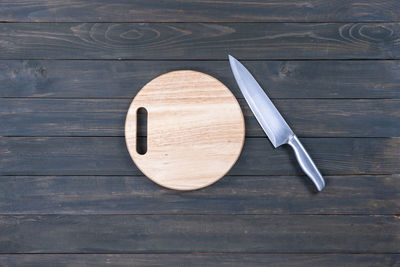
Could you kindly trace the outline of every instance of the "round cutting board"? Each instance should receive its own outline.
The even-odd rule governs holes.
[[[149,178],[158,184],[171,189],[182,190],[194,190],[210,185],[224,176],[234,164],[238,158],[243,147],[245,131],[243,114],[237,100],[226,86],[212,76],[200,72],[189,70],[168,72],[154,79],[144,86],[134,98],[128,111],[125,124],[125,137],[128,150],[137,167]],[[147,110],[147,152],[139,154],[137,150],[137,114],[140,107]]]

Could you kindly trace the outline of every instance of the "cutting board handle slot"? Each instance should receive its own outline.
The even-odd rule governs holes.
[[[136,130],[137,138],[136,149],[138,154],[142,155],[146,154],[147,150],[147,126],[148,114],[147,110],[143,107],[139,107],[141,108],[138,108],[136,113],[137,117],[137,128],[136,126],[137,132]]]

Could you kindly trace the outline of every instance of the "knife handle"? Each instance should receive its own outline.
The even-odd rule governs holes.
[[[292,147],[295,153],[297,160],[299,163],[302,169],[308,177],[312,180],[316,187],[318,191],[320,191],[325,187],[325,183],[324,179],[313,161],[295,134],[293,136],[289,138],[288,144]]]

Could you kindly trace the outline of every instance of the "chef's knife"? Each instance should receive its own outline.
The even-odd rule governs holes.
[[[293,132],[267,95],[247,69],[237,60],[233,57],[229,55],[229,59],[232,71],[239,87],[253,113],[266,134],[275,148],[280,146],[283,144],[289,144],[293,149],[297,159],[302,169],[314,183],[319,192],[325,187],[325,182],[318,169],[297,137]]]

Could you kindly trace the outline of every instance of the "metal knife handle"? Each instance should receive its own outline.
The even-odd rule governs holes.
[[[292,147],[295,153],[297,160],[299,163],[302,169],[305,173],[314,183],[317,188],[318,191],[320,191],[325,187],[325,183],[324,179],[316,166],[296,135],[293,135],[293,136],[289,138],[288,144]]]

